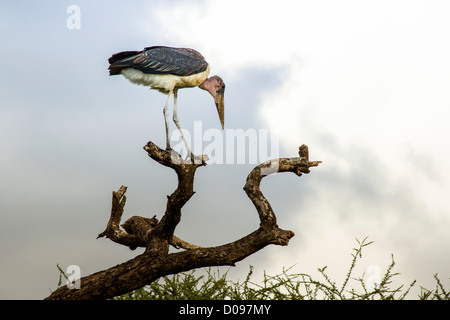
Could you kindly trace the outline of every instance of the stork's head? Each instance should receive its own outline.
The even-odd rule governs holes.
[[[214,99],[219,116],[222,128],[224,130],[224,95],[225,85],[223,81],[219,76],[215,75],[207,79],[199,85],[199,88],[203,89],[207,91],[211,94]]]

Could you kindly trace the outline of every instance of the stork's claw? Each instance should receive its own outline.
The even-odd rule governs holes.
[[[206,166],[207,163],[205,162],[209,160],[209,157],[206,155],[196,155],[191,152],[190,152],[184,161],[186,163],[190,163],[195,165],[199,165]]]

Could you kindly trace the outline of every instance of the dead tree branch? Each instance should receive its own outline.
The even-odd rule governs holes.
[[[321,161],[309,161],[307,145],[302,145],[299,150],[299,157],[273,159],[256,166],[247,177],[244,189],[259,214],[260,227],[248,235],[231,243],[219,246],[204,248],[186,242],[174,236],[174,231],[181,218],[181,209],[194,194],[193,187],[196,169],[206,165],[207,156],[196,157],[184,161],[179,154],[172,150],[164,150],[149,141],[144,149],[152,159],[163,165],[174,169],[178,177],[178,186],[168,198],[165,212],[161,219],[132,216],[120,226],[126,200],[125,193],[128,187],[122,186],[117,192],[113,192],[111,215],[106,228],[98,237],[106,237],[115,242],[133,249],[140,247],[146,248],[143,253],[128,261],[108,269],[81,278],[81,289],[70,289],[65,286],[59,288],[45,299],[106,299],[132,291],[152,282],[163,276],[202,267],[232,265],[270,244],[285,246],[294,235],[292,231],[280,229],[276,222],[276,217],[269,203],[260,190],[261,179],[272,173],[292,172],[299,176],[303,173],[309,173],[309,168],[317,166]],[[186,250],[169,254],[169,245]]]

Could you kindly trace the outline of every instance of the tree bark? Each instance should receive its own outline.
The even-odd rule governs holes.
[[[299,176],[309,172],[310,167],[318,166],[320,161],[309,161],[307,145],[302,145],[299,149],[299,157],[273,159],[256,166],[249,174],[245,183],[244,190],[254,205],[259,215],[260,225],[258,229],[244,237],[233,242],[220,246],[203,248],[187,242],[174,236],[174,231],[181,218],[181,209],[194,194],[193,187],[196,169],[206,165],[207,156],[196,156],[184,161],[179,154],[172,150],[164,150],[149,141],[144,149],[152,159],[167,167],[174,169],[178,177],[178,186],[168,198],[165,212],[161,219],[134,216],[125,221],[120,229],[120,223],[124,210],[127,187],[121,186],[118,191],[113,192],[111,215],[105,230],[96,237],[106,237],[119,244],[127,246],[133,250],[138,247],[146,248],[143,253],[128,261],[105,270],[81,278],[81,289],[70,289],[64,285],[53,292],[46,299],[51,300],[70,299],[74,300],[85,299],[106,299],[135,290],[154,281],[163,276],[203,267],[232,265],[270,244],[285,246],[294,235],[292,231],[283,230],[278,227],[275,215],[269,203],[260,190],[260,181],[267,175],[279,172],[292,172]],[[185,250],[169,254],[169,245]]]

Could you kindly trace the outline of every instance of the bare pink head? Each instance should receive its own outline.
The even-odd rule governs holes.
[[[225,85],[223,81],[219,76],[216,75],[206,79],[204,82],[199,85],[199,89],[200,88],[207,91],[211,94],[214,99],[221,123],[222,129],[224,129],[224,95]]]

